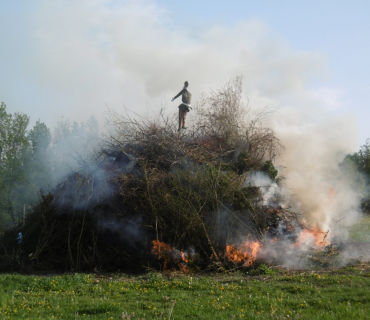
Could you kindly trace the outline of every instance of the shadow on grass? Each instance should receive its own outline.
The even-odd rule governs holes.
[[[111,312],[118,311],[118,309],[117,308],[113,308],[109,307],[110,308],[104,307],[97,307],[95,308],[86,308],[80,309],[77,311],[79,314],[92,315],[104,314],[108,312],[108,311]]]

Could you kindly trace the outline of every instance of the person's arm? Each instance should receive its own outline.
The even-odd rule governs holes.
[[[182,95],[185,89],[183,89],[174,97],[173,97],[171,101],[173,101],[177,98]]]

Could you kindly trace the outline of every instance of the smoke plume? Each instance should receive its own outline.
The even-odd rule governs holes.
[[[339,166],[345,155],[358,149],[358,135],[355,118],[347,115],[333,117],[332,111],[340,102],[335,105],[323,91],[315,92],[309,89],[313,80],[324,78],[327,74],[325,56],[316,52],[294,52],[281,37],[260,21],[239,22],[230,27],[215,25],[198,31],[173,29],[170,22],[176,18],[152,1],[84,1],[37,1],[28,18],[16,17],[10,25],[19,41],[15,45],[13,39],[2,36],[1,61],[7,61],[13,51],[18,52],[12,59],[13,69],[7,66],[1,76],[0,96],[8,105],[10,110],[25,112],[34,118],[53,124],[64,115],[72,119],[87,120],[93,112],[101,123],[108,105],[119,112],[125,106],[142,114],[148,110],[157,110],[163,105],[170,105],[170,99],[182,88],[183,81],[189,81],[195,104],[202,93],[220,87],[232,77],[244,74],[244,95],[250,106],[256,109],[267,106],[275,106],[277,111],[269,117],[269,122],[286,148],[285,152],[276,158],[275,162],[284,177],[283,188],[270,183],[269,190],[265,195],[267,202],[272,192],[281,194],[283,205],[289,205],[302,214],[302,222],[310,228],[317,227],[336,236],[346,237],[345,228],[353,224],[360,216],[359,205],[360,195],[352,186],[352,178],[342,172]],[[34,88],[32,93],[20,94],[22,87]],[[266,180],[256,178],[253,183],[267,184]],[[177,104],[171,104],[171,113],[177,111]],[[15,82],[22,84],[14,89]],[[18,18],[18,22],[23,28],[16,28]],[[330,92],[337,92],[334,87]]]
[[[50,125],[55,124],[63,115],[74,121],[86,121],[92,114],[103,123],[107,106],[119,111],[125,106],[140,113],[158,110],[160,106],[169,104],[171,99],[182,87],[184,81],[189,80],[194,104],[202,93],[221,86],[231,78],[243,74],[245,94],[253,106],[262,107],[268,104],[278,104],[278,100],[284,97],[297,100],[297,95],[304,93],[310,81],[326,75],[325,57],[315,52],[296,52],[289,47],[282,38],[263,23],[257,20],[239,22],[232,26],[215,25],[199,30],[185,30],[172,27],[176,18],[154,1],[84,1],[36,1],[31,8],[23,4],[28,16],[14,14],[11,21],[7,18],[2,19],[13,32],[13,38],[2,36],[3,49],[0,54],[1,60],[11,64],[3,67],[0,95],[7,104],[9,109],[26,113],[33,119],[40,119]],[[170,104],[171,111],[176,112],[177,104]]]
[[[293,119],[290,123],[285,121],[281,124],[275,121],[275,130],[287,149],[275,162],[283,166],[282,173],[285,178],[283,186],[291,192],[291,202],[295,210],[301,212],[303,216],[303,222],[309,227],[317,227],[324,231],[336,229],[341,226],[351,226],[360,216],[359,204],[362,194],[354,188],[353,177],[341,170],[340,165],[346,154],[355,152],[357,137],[356,121],[351,117],[338,117],[334,119],[327,119],[324,115],[322,120],[310,123],[301,119]]]

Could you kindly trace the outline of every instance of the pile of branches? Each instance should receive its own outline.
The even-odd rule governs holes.
[[[242,78],[236,78],[208,97],[204,96],[195,108],[196,114],[191,127],[186,131],[178,132],[176,118],[166,116],[163,109],[155,119],[120,115],[111,111],[111,123],[116,130],[103,143],[92,162],[75,172],[48,194],[41,194],[40,202],[28,216],[23,224],[1,235],[0,270],[11,270],[16,266],[28,270],[42,269],[67,271],[72,270],[136,271],[150,268],[161,269],[161,262],[152,252],[153,240],[161,241],[179,249],[196,252],[196,268],[206,268],[212,261],[223,262],[226,244],[250,234],[257,239],[277,227],[283,216],[282,210],[278,212],[263,204],[260,187],[245,185],[246,176],[252,172],[265,169],[267,162],[270,173],[273,157],[284,149],[271,129],[264,127],[263,120],[268,113],[266,109],[256,113],[242,103]],[[23,232],[23,243],[17,244],[15,239],[18,232]]]

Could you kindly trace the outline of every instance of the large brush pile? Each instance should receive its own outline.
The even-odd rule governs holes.
[[[261,170],[275,180],[277,172],[271,161],[283,148],[272,130],[263,126],[263,118],[267,110],[254,115],[241,101],[241,78],[236,78],[209,97],[204,97],[196,108],[197,116],[189,130],[178,133],[176,127],[177,121],[161,114],[154,120],[132,118],[115,114],[110,115],[116,130],[103,144],[93,161],[71,175],[48,194],[41,194],[41,201],[27,217],[24,224],[1,235],[0,258],[0,270],[12,270],[22,268],[26,270],[74,270],[137,271],[149,268],[178,267],[180,261],[185,262],[189,268],[204,269],[213,264],[227,264],[229,260],[225,258],[228,243],[236,243],[240,237],[250,236],[257,240],[267,233],[273,234],[281,220],[292,214],[279,207],[263,204],[260,187],[245,185],[245,177],[252,172]],[[23,243],[18,245],[16,239],[18,232],[23,232]]]

